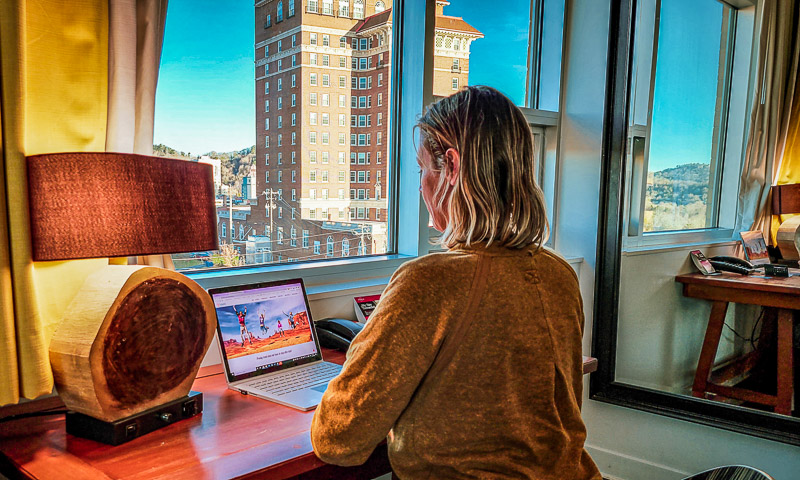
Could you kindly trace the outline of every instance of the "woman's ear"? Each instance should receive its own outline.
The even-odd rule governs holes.
[[[449,148],[445,153],[445,157],[446,163],[445,170],[447,177],[448,183],[453,187],[456,183],[459,175],[460,169],[460,156],[458,152],[453,148]]]

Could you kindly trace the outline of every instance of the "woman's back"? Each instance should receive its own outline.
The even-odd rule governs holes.
[[[395,425],[388,439],[391,464],[400,478],[480,478],[599,479],[599,472],[583,450],[585,431],[580,415],[582,365],[580,342],[583,318],[577,280],[567,263],[545,250],[475,246],[467,248],[457,247],[446,253],[429,255],[405,265],[396,274],[364,331],[354,342],[345,370],[361,372],[332,382],[313,424],[341,425],[339,433],[312,430],[315,449],[324,460],[329,447],[337,463],[350,454],[356,463],[365,452],[340,450],[354,438],[367,439],[377,422]],[[345,410],[354,402],[374,411],[375,417],[359,428],[358,412]],[[378,384],[380,392],[357,401]],[[384,363],[401,367],[393,370],[381,368]]]

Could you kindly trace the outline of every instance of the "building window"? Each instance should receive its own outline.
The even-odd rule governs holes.
[[[345,88],[346,86],[346,77],[344,76],[339,76],[339,87],[341,88]],[[339,106],[343,106],[345,105],[341,105]],[[340,97],[341,99],[341,96]]]
[[[341,68],[345,68],[346,66],[346,57],[342,56],[340,57],[339,58],[339,67]]]
[[[297,152],[293,151],[291,153],[291,163],[294,164],[296,163],[296,153]],[[292,135],[292,145],[296,144],[295,143],[295,132],[293,132]]]
[[[270,85],[268,81],[263,85],[265,85],[264,92],[265,94],[269,94],[270,92]]]
[[[349,17],[349,0],[339,0],[339,9],[338,13],[340,17]],[[343,49],[345,47],[341,44],[347,43],[345,37],[341,37],[340,45]]]
[[[333,13],[333,0],[322,0],[322,13],[326,15],[332,15]]]
[[[323,34],[323,46],[327,47],[330,43],[330,36],[327,34]]]
[[[317,162],[317,152],[315,151],[310,151],[309,154],[309,162],[312,164],[316,164]]]
[[[317,74],[315,73],[311,73],[310,76],[310,85],[313,86],[317,86]]]
[[[278,116],[278,127],[279,129],[282,128],[282,116]]]
[[[311,53],[309,56],[309,60],[310,65],[317,65],[317,56],[315,53]]]
[[[269,100],[265,100],[265,113],[268,113],[269,111]]]
[[[317,105],[317,93],[313,93],[312,91],[309,96],[309,101],[310,105],[315,106]]]
[[[338,144],[341,145],[345,145],[346,143],[346,134],[344,133],[339,133]],[[341,122],[340,120],[340,124],[341,126]]]
[[[458,78],[452,78],[452,88],[453,90],[457,90],[458,88]]]
[[[272,19],[270,14],[269,13],[266,17],[266,21],[264,27],[265,28],[271,27],[272,23]]]
[[[339,123],[338,121],[339,126],[346,126],[346,115],[344,114],[339,114]]]
[[[278,176],[277,181],[278,183],[282,183],[282,170],[278,170]]]
[[[385,4],[383,1],[379,0],[375,3],[375,12],[377,13],[382,12],[386,9]]]
[[[323,54],[322,57],[322,66],[329,66],[329,55]]]
[[[292,201],[296,201],[296,189],[292,188],[294,189],[291,189],[291,199]],[[292,210],[293,212],[293,217],[291,218],[294,218],[294,209],[295,211],[294,207]]]
[[[270,120],[269,118],[265,118],[265,130],[269,130]]]
[[[310,125],[317,125],[317,120],[318,114],[315,112],[310,112],[309,115],[309,121]]]
[[[270,140],[269,142],[270,137],[268,135],[266,136],[265,137],[265,147],[268,148],[269,148],[270,144]]]
[[[327,245],[326,254],[328,257],[332,257],[334,254],[334,242],[332,236],[328,236],[326,241]]]
[[[313,145],[316,144],[317,133],[315,132],[309,132],[309,143]]]
[[[221,222],[221,237],[224,239],[228,238],[226,236],[227,233],[226,230],[226,224],[223,222]]]
[[[310,170],[309,173],[309,182],[312,183],[316,182],[316,175],[317,171],[315,170]]]
[[[322,77],[322,86],[325,87],[331,86],[330,85],[330,78],[328,74],[323,74]]]
[[[277,229],[277,242],[278,244],[282,244],[283,238],[283,227],[279,226]],[[280,208],[279,206],[279,210],[280,212]]]
[[[291,58],[291,63],[293,68],[296,67],[296,54],[293,54]]]
[[[291,116],[291,126],[296,126],[296,113],[292,113]],[[294,99],[294,94],[293,96],[293,101]],[[293,105],[294,107],[294,104]]]
[[[382,106],[382,93],[378,93],[377,96],[377,104],[378,106]]]
[[[382,113],[380,112],[378,113],[377,114],[377,125],[380,126],[382,125]]]
[[[292,170],[291,175],[291,180],[293,183],[296,182],[296,171],[294,170]]]
[[[278,108],[279,110],[282,109],[282,97],[278,97]]]
[[[277,3],[276,22],[280,22],[283,21],[283,3],[284,2],[280,1]]]
[[[241,224],[239,226],[239,239],[242,240],[244,239],[244,226],[245,225]]]
[[[296,132],[292,132],[291,135],[291,145],[295,145],[296,143]],[[293,162],[291,163],[294,163],[294,152],[292,152],[293,157],[292,158]]]
[[[339,107],[346,107],[346,95],[339,95]]]
[[[343,165],[344,163],[345,165],[345,152],[340,151],[339,153],[338,151],[338,163]],[[339,134],[342,135],[344,134]]]
[[[296,34],[293,34],[291,38],[291,46],[294,47],[296,46]]]
[[[320,241],[315,240],[314,243],[313,251],[316,255],[321,253],[320,248]],[[315,218],[315,211],[312,209],[310,213],[310,218]]]
[[[288,0],[288,17],[292,17],[295,15],[295,11],[294,0]]]
[[[329,114],[327,113],[323,113],[322,116],[322,125],[324,126],[328,126],[330,123],[329,118]]]
[[[313,13],[318,13],[318,1],[316,0],[308,0],[307,6],[308,12]]]
[[[381,132],[377,132],[376,142],[378,146],[382,144],[382,134]]]
[[[326,94],[322,94],[322,106],[328,106],[330,105],[330,101],[329,100],[330,98],[329,94],[325,93]]]
[[[282,165],[282,152],[278,152],[278,159],[277,163],[278,165]]]
[[[292,74],[291,77],[291,87],[294,88],[296,87],[296,74]]]
[[[329,190],[327,189],[322,189],[322,199],[324,200],[328,200],[329,196]]]
[[[308,248],[309,246],[309,230],[302,230],[302,244],[303,248]]]

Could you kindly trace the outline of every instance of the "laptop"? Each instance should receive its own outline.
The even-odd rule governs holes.
[[[302,278],[253,284],[209,289],[217,314],[217,337],[227,382],[230,389],[305,411],[313,409],[318,405],[329,381],[339,374],[342,365],[323,361],[315,327],[311,315]]]

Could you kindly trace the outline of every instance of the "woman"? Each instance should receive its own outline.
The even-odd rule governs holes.
[[[542,194],[535,182],[532,135],[522,112],[500,93],[490,87],[469,87],[431,106],[418,124],[422,141],[418,159],[421,169],[421,193],[447,252],[428,255],[407,263],[397,270],[364,330],[352,342],[342,373],[330,383],[313,419],[311,437],[316,455],[328,462],[343,465],[361,464],[387,435],[390,459],[395,473],[400,478],[464,478],[601,479],[596,467],[583,448],[585,430],[580,414],[582,383],[581,338],[584,320],[577,276],[564,260],[540,246],[548,233]]]

